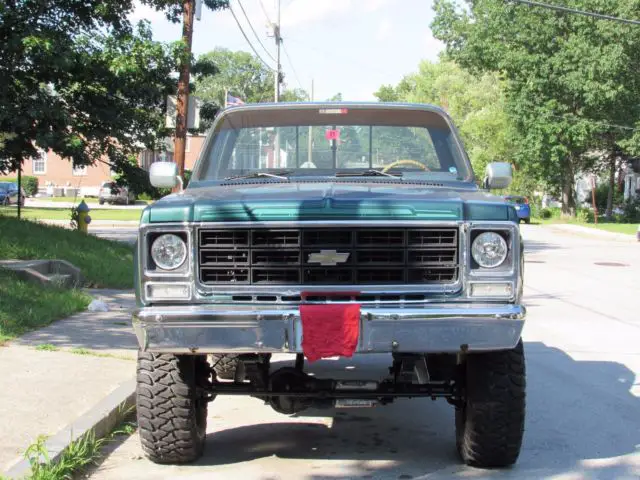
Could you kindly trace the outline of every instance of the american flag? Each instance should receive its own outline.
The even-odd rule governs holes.
[[[228,93],[227,94],[226,101],[226,105],[229,106],[234,106],[243,105],[244,103],[241,98],[235,97],[233,96]]]

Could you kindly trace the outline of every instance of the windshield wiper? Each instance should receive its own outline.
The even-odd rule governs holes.
[[[381,171],[381,170],[370,169],[368,170],[352,172],[340,172],[336,173],[336,177],[362,176],[382,176],[396,178],[401,178],[401,174],[397,175],[392,174]]]
[[[251,179],[256,178],[274,178],[289,181],[288,176],[293,172],[290,170],[283,170],[274,173],[262,172],[254,172],[247,174],[227,177],[224,179],[225,181],[232,180]]]

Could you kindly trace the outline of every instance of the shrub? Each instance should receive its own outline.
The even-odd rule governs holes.
[[[552,213],[550,209],[548,208],[542,208],[540,211],[540,218],[545,219],[549,219],[552,217]]]
[[[599,214],[604,215],[607,206],[607,202],[609,187],[608,183],[604,183],[596,186],[595,193],[595,201]],[[614,187],[613,203],[613,207],[617,206],[622,204],[623,200],[623,192]],[[587,200],[590,204],[592,201],[592,194],[590,190],[588,194]]]
[[[636,199],[634,200],[630,200],[625,203],[623,208],[623,212],[620,218],[621,223],[633,223],[640,222],[640,199]]]
[[[24,190],[26,195],[30,197],[34,196],[38,193],[39,181],[38,177],[32,176],[26,176],[22,175],[21,178],[21,185]],[[17,178],[10,178],[2,181],[14,182],[18,183],[17,182]]]
[[[584,223],[594,223],[594,213],[592,210],[588,209],[579,209],[577,212],[576,218],[579,222]]]

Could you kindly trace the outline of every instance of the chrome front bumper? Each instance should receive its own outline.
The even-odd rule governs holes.
[[[297,308],[281,307],[198,305],[194,306],[161,306],[141,308],[133,313],[133,326],[142,351],[177,353],[302,353],[302,322]],[[508,304],[432,304],[415,308],[384,307],[374,308],[362,307],[360,321],[360,334],[356,353],[421,352],[446,352],[499,350],[513,348],[520,338],[526,313],[525,306]]]

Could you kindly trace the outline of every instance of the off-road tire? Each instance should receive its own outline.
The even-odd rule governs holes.
[[[462,407],[456,409],[456,442],[458,451],[462,459],[467,465],[484,468],[506,467],[515,463],[519,455],[524,432],[525,410],[525,360],[523,347],[521,339],[517,346],[511,350],[474,354],[469,354],[464,365],[463,379],[465,377],[464,394],[466,399]]]
[[[239,360],[239,354],[211,354],[212,359],[211,363],[218,379],[229,380],[234,380],[236,370]]]
[[[143,450],[146,456],[155,463],[186,463],[196,460],[202,455],[206,436],[207,402],[198,386],[205,386],[209,381],[210,371],[204,355],[180,355],[139,352],[137,367],[137,414],[139,433]]]

